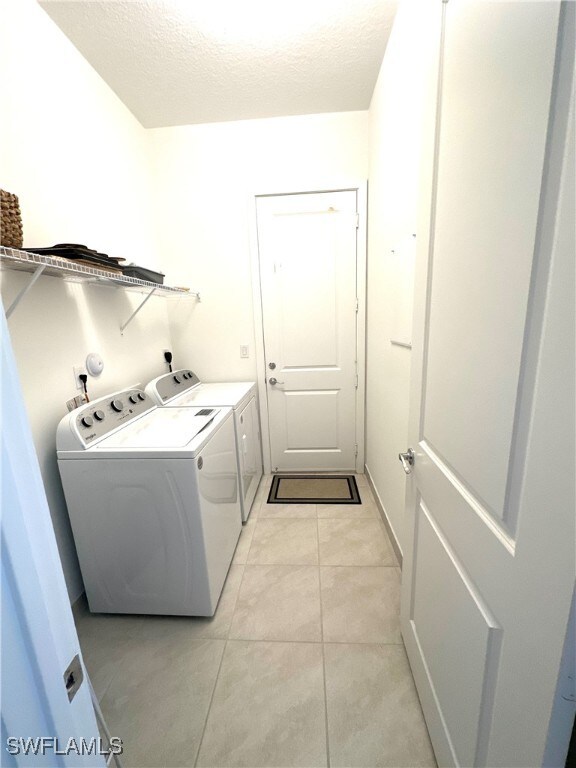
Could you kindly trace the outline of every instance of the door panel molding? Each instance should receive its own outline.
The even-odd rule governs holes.
[[[543,14],[535,7],[513,11],[499,3],[490,4],[491,13],[485,17],[481,7],[456,1],[447,5],[445,59],[441,85],[448,98],[439,104],[441,122],[438,151],[439,161],[435,209],[433,276],[430,297],[428,349],[423,381],[426,393],[424,432],[460,474],[467,476],[494,514],[503,519],[508,481],[508,461],[513,442],[517,395],[521,377],[522,348],[525,337],[545,153],[554,47],[549,44],[554,28],[553,14]],[[477,432],[471,447],[465,432],[457,427],[466,417]],[[473,44],[479,27],[490,42],[489,48]],[[464,201],[453,215],[455,189]],[[529,45],[533,56],[524,58],[516,52]],[[501,73],[497,81],[488,81],[485,70]],[[477,406],[471,414],[467,404],[472,393]],[[447,373],[456,353],[461,363]],[[454,284],[468,286],[466,291],[452,291]],[[476,442],[480,444],[483,461],[478,463]],[[450,107],[454,99],[459,103],[456,114]],[[533,34],[538,26],[542,35]]]
[[[453,735],[452,744],[460,765],[467,766],[476,765],[476,754],[481,731],[481,712],[489,720],[491,716],[485,694],[495,688],[490,676],[497,673],[500,645],[501,627],[462,563],[446,539],[426,505],[421,500],[417,514],[417,549],[413,562],[414,570],[413,581],[414,585],[411,621],[427,667],[441,686],[435,685],[435,692],[442,711],[442,715]],[[444,631],[451,623],[452,627],[449,635]],[[457,695],[463,688],[466,692],[462,698]]]
[[[515,547],[515,540],[509,533],[500,521],[470,487],[444,460],[427,441],[423,440],[418,444],[423,453],[420,458],[424,466],[427,459],[431,462],[443,477],[453,488],[455,500],[458,504],[461,498],[489,530],[492,535],[498,538],[509,554],[514,555]],[[433,476],[429,480],[433,482]]]

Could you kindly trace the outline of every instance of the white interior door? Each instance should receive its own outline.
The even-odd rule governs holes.
[[[83,680],[74,697],[69,701],[64,674],[74,657],[81,655],[51,520],[30,430],[2,305],[0,300],[1,350],[1,463],[2,472],[1,495],[1,623],[0,697],[2,702],[1,723],[0,765],[8,767],[15,766],[105,766],[105,745],[98,742],[99,734],[87,680]],[[87,746],[82,750],[82,738]]]
[[[512,3],[453,0],[442,6],[444,32],[439,73],[437,128],[430,182],[431,199],[418,242],[429,243],[418,254],[410,442],[416,454],[409,484],[402,603],[402,631],[439,764],[465,766],[541,766],[574,581],[574,166],[572,94],[574,45],[572,37],[573,11],[554,1]]]
[[[357,451],[356,423],[357,353],[357,191],[334,192],[269,196],[257,198],[257,218],[267,390],[269,436],[272,470],[351,470],[355,468]]]

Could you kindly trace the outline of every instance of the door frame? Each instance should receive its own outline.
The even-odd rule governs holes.
[[[249,195],[249,239],[251,262],[255,349],[264,473],[271,474],[271,456],[269,414],[267,394],[264,340],[264,325],[258,241],[257,198],[289,195],[351,191],[356,192],[358,219],[356,257],[357,294],[358,304],[356,331],[356,340],[358,384],[355,401],[356,413],[356,428],[355,441],[358,447],[355,466],[356,472],[364,473],[365,451],[365,408],[366,368],[366,281],[367,259],[367,180],[354,180],[348,179],[341,183],[328,183],[315,185],[305,184],[255,191]]]

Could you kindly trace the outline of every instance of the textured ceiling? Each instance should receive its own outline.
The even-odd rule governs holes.
[[[145,127],[155,127],[289,115],[368,109],[398,0],[38,0],[51,17]]]

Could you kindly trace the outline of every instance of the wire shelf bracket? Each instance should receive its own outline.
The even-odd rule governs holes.
[[[6,318],[10,317],[24,297],[26,296],[37,280],[46,268],[46,265],[39,265],[34,272],[32,277],[28,283],[24,286],[15,298],[6,311]]]
[[[125,323],[120,326],[120,331],[121,335],[124,335],[124,331],[150,298],[153,296],[157,289],[153,288],[147,296],[143,300],[132,314]]]

